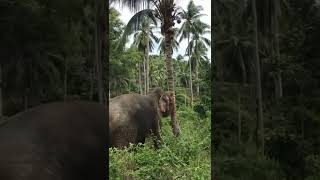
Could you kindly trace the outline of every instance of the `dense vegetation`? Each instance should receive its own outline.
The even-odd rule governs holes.
[[[214,104],[213,111],[214,123],[213,127],[214,137],[214,176],[218,179],[320,179],[319,138],[319,128],[320,124],[319,103],[320,81],[318,69],[319,69],[320,11],[318,1],[310,0],[299,1],[289,0],[274,1],[270,0],[253,1],[223,0],[214,0],[214,31],[215,57],[213,65],[215,70],[213,94]],[[254,36],[256,30],[258,38]],[[259,98],[259,91],[263,93]],[[256,75],[261,74],[261,79]],[[261,117],[259,112],[261,108]]]
[[[211,96],[210,92],[211,82],[209,77],[211,77],[210,62],[206,55],[211,41],[202,36],[209,31],[210,27],[196,18],[202,9],[191,3],[188,10],[183,11],[178,20],[170,16],[157,19],[164,22],[161,28],[154,23],[154,18],[146,18],[140,26],[126,26],[119,20],[119,12],[109,8],[109,34],[106,28],[108,12],[105,1],[101,0],[94,1],[80,0],[63,1],[59,0],[19,0],[7,1],[0,1],[0,35],[1,39],[0,46],[0,125],[9,116],[47,102],[85,100],[104,102],[106,98],[132,92],[144,94],[154,87],[161,87],[166,90],[174,91],[176,99],[177,119],[182,127],[182,135],[177,140],[169,130],[168,122],[164,118],[162,131],[164,142],[163,147],[157,152],[148,145],[141,147],[131,147],[135,150],[110,150],[110,156],[111,160],[110,169],[114,170],[110,175],[116,179],[130,174],[138,179],[158,176],[166,178],[179,177],[210,178],[210,112]],[[187,61],[184,60],[184,54],[172,59],[172,50],[178,47],[178,42],[188,37]],[[165,15],[168,9],[172,12],[176,9],[172,1],[153,1],[157,3],[159,13]],[[132,34],[136,34],[134,42],[129,48],[122,48],[118,42],[125,44],[129,41],[126,36]],[[173,28],[173,21],[185,23],[188,19],[189,24],[180,29]],[[149,51],[156,47],[156,43],[160,43],[158,55],[149,55]],[[196,20],[197,24],[190,24],[190,17]],[[161,35],[155,36],[151,33],[159,31]],[[109,66],[107,66],[107,54],[109,58]],[[110,82],[105,82],[108,77]],[[109,92],[105,92],[109,87]]]
[[[162,119],[162,127],[161,131],[163,140],[164,143],[160,149],[154,151],[153,142],[149,139],[145,146],[131,146],[131,148],[120,150],[115,149],[109,150],[109,179],[122,179],[125,177],[132,177],[135,179],[210,179],[211,175],[211,139],[210,132],[211,130],[210,111],[206,110],[200,114],[206,113],[206,117],[200,118],[198,113],[191,108],[181,107],[178,111],[177,117],[181,120],[180,123],[182,130],[182,135],[178,139],[173,136],[169,123],[169,119]]]
[[[204,37],[203,35],[210,32],[210,27],[199,19],[202,8],[195,5],[192,0],[187,9],[183,11],[181,18],[182,28],[174,28],[175,35],[171,44],[172,51],[179,48],[179,40],[188,39],[188,48],[185,55],[179,55],[175,58],[172,57],[174,88],[177,110],[177,119],[181,127],[181,135],[177,138],[172,134],[168,119],[162,119],[161,134],[163,139],[163,143],[161,148],[157,150],[153,149],[153,144],[150,137],[145,145],[137,146],[132,146],[124,150],[112,149],[109,150],[109,175],[111,179],[122,179],[129,177],[137,179],[210,179],[211,175],[211,108],[211,95],[210,91],[211,83],[211,63],[207,56],[207,52],[210,46],[210,40]],[[110,70],[109,82],[110,87],[109,96],[110,98],[127,93],[135,93],[146,94],[152,88],[157,87],[161,87],[165,90],[170,90],[168,79],[167,53],[165,40],[161,34],[157,33],[160,29],[153,20],[152,17],[147,18],[143,17],[139,21],[135,14],[126,26],[120,19],[120,13],[113,8],[109,8],[109,34],[110,52],[109,56]],[[133,42],[128,44],[129,40],[129,35],[133,35]],[[154,50],[158,50],[156,54],[148,55]],[[129,48],[124,48],[125,43],[129,45]],[[137,24],[131,25],[132,21]],[[188,22],[193,17],[192,21]]]
[[[154,0],[158,7],[144,12],[149,18],[142,19],[135,15],[138,24],[126,26],[119,18],[119,13],[115,9],[109,8],[109,17],[108,42],[105,26],[108,14],[104,1],[71,0],[67,1],[55,0],[1,0],[0,5],[0,123],[6,117],[46,102],[82,100],[102,101],[121,94],[134,92],[144,94],[152,87],[161,87],[175,92],[177,112],[177,119],[181,125],[182,133],[181,137],[175,139],[169,129],[168,121],[163,119],[162,134],[164,141],[163,147],[157,151],[153,150],[148,142],[145,146],[133,147],[126,150],[110,150],[110,177],[117,178],[131,176],[138,179],[158,178],[162,179],[178,178],[207,179],[210,175],[210,156],[213,160],[214,178],[222,179],[320,179],[320,140],[319,136],[320,118],[320,76],[319,70],[320,47],[317,43],[320,39],[320,16],[319,1],[313,0],[298,1],[294,0],[213,0],[213,8],[215,57],[212,62],[213,73],[210,68],[211,64],[206,55],[210,42],[202,36],[211,28],[197,19],[202,8],[191,5],[177,16],[160,18],[165,14],[172,14],[176,8],[171,0]],[[213,157],[210,153],[210,111],[211,97],[210,88],[212,92],[214,104],[212,113],[214,118],[212,129],[214,133],[213,146]],[[178,48],[182,38],[188,40],[188,48],[185,54],[172,58],[171,50]],[[142,1],[118,0],[137,10]],[[128,48],[122,48],[128,41],[128,35],[134,35],[134,43]],[[157,47],[160,42],[160,54],[150,55],[151,50]],[[175,28],[174,23],[180,21],[184,25],[179,29]],[[155,21],[161,21],[161,26],[156,26]],[[155,17],[150,16],[150,12],[156,12]],[[160,31],[160,37],[152,33]],[[107,66],[107,51],[110,67]]]
[[[100,96],[103,89],[107,89],[107,83],[104,83],[104,87],[100,86],[101,82],[107,77],[107,73],[102,74],[101,69],[107,68],[107,63],[105,55],[107,51],[105,38],[106,34],[105,24],[107,23],[107,4],[102,1],[97,1],[73,0],[69,1],[53,0],[46,1],[38,0],[18,0],[6,1],[0,1],[0,32],[0,47],[1,51],[0,74],[0,116],[9,116],[43,103],[55,101],[86,100],[103,101]],[[99,5],[103,2],[103,6]]]

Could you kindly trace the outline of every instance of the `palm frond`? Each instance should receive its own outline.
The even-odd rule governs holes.
[[[119,49],[123,50],[125,45],[127,41],[128,36],[132,34],[135,31],[139,29],[144,21],[144,18],[148,18],[151,19],[154,24],[157,24],[156,19],[154,15],[154,10],[150,9],[146,9],[138,12],[131,18],[127,24],[120,40],[118,46]]]
[[[210,47],[211,45],[211,40],[207,38],[203,37],[201,37],[202,41],[208,46]]]
[[[195,19],[199,19],[200,17],[207,16],[207,14],[198,14],[194,16]]]
[[[179,41],[180,42],[184,39],[186,39],[188,35],[187,31],[186,33],[186,28],[187,24],[186,23],[188,22],[184,22],[179,30],[177,34],[177,38],[178,37],[180,36]]]
[[[110,3],[112,3],[116,2],[120,4],[129,8],[130,10],[135,12],[146,8],[147,7],[149,7],[150,3],[154,0],[109,0]]]

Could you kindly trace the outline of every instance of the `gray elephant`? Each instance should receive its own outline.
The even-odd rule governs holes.
[[[13,116],[5,123],[0,125],[0,180],[76,180],[107,179],[106,172],[107,156],[106,158],[107,138],[107,118],[105,106],[100,104],[88,102],[58,102],[56,103],[44,104]]]
[[[173,106],[173,96],[171,95],[165,94],[163,90],[159,88],[157,88],[147,95],[133,94],[127,94],[119,96],[114,98],[109,101],[109,142],[111,147],[115,147],[120,148],[127,147],[131,143],[136,144],[145,142],[145,138],[151,134],[154,138],[154,142],[155,148],[159,148],[159,141],[161,141],[160,130],[160,117],[167,117],[171,114],[171,124],[173,133],[177,136],[180,134],[180,130],[179,126],[173,117],[174,110],[172,104]]]

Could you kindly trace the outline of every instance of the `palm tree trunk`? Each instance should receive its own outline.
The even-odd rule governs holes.
[[[280,70],[277,70],[277,71],[274,77],[275,79],[275,96],[276,100],[280,100],[278,99],[282,98],[283,94],[282,83],[282,76]],[[279,56],[279,54],[278,53],[280,52],[277,52],[277,56],[278,58]],[[280,60],[277,58],[277,62],[278,61]]]
[[[264,156],[264,124],[263,119],[262,100],[262,96],[261,81],[260,62],[258,51],[259,50],[258,41],[258,30],[257,19],[256,4],[256,0],[252,0],[252,10],[253,16],[254,30],[254,34],[253,32],[254,37],[255,49],[254,54],[256,69],[256,85],[257,113],[257,118],[259,125],[259,130],[257,134],[259,137],[261,145],[261,152]]]
[[[247,81],[247,70],[243,59],[242,52],[241,48],[239,46],[239,56],[240,64],[242,72],[242,82],[244,86]]]
[[[139,82],[139,86],[140,94],[143,95],[142,80],[142,73],[141,72],[142,66],[139,62],[138,67],[138,69],[139,73],[138,71]]]
[[[275,20],[274,27],[275,25],[274,29],[275,33],[274,32],[275,43],[276,59],[276,63],[279,64],[280,64],[280,56],[279,39],[279,24],[277,14],[274,17],[274,22]],[[278,67],[276,74],[276,90],[277,90],[275,95],[276,99],[277,100],[283,96],[282,81],[282,77],[280,69]]]
[[[101,95],[102,97],[100,101],[104,104],[106,103],[106,94],[105,92],[103,80],[104,70],[103,65],[105,64],[102,62],[107,62],[108,60],[107,58],[108,44],[107,34],[107,24],[106,26],[107,20],[107,12],[108,14],[107,6],[107,2],[103,0],[99,1],[101,2],[100,20],[101,34],[101,50],[100,69],[100,82],[101,90],[100,90],[102,95]],[[107,71],[105,72],[109,72],[108,66],[105,67],[107,67]]]
[[[198,65],[199,65],[197,61],[196,62],[195,70],[196,76],[196,85],[197,83],[196,90],[196,91],[198,98],[200,94],[199,81],[198,82],[199,78],[198,80],[199,72]]]
[[[143,94],[146,95],[146,58],[144,55],[143,68],[143,79],[142,77],[143,81]]]
[[[192,71],[191,56],[191,52],[190,47],[188,51],[189,61],[189,73],[190,79],[189,77],[190,92],[191,99],[190,102],[192,108],[193,105],[193,90],[192,75]],[[190,38],[188,34],[188,45],[190,42]]]
[[[145,53],[146,65],[146,93],[150,92],[149,91],[149,76],[150,78],[149,73],[149,38],[147,35],[146,39],[147,38]]]
[[[108,92],[109,94],[109,98],[108,96],[109,100],[111,99],[111,95],[110,88],[109,88]],[[110,86],[109,85],[109,87],[110,87]]]
[[[280,70],[277,70],[277,71],[274,78],[275,78],[275,96],[276,100],[278,100],[283,96],[282,81],[282,76]]]
[[[176,106],[175,97],[174,84],[173,71],[172,56],[173,50],[172,45],[172,41],[174,38],[174,31],[172,28],[172,26],[168,26],[168,24],[173,24],[172,20],[173,21],[171,17],[165,17],[164,27],[168,27],[168,29],[165,29],[164,33],[165,37],[165,46],[166,64],[167,74],[168,88],[171,98],[172,98],[173,108],[171,115],[171,124],[173,132],[175,136],[179,136],[180,132],[180,128],[176,120]],[[166,21],[167,20],[168,20],[170,21]]]
[[[185,94],[184,99],[185,103],[185,107],[187,107],[187,88],[185,88]]]
[[[104,104],[103,93],[102,71],[102,51],[103,51],[102,47],[105,47],[101,44],[105,41],[102,40],[104,36],[103,33],[106,33],[102,31],[104,24],[105,19],[104,18],[104,13],[107,13],[104,10],[105,4],[104,6],[104,1],[98,0],[96,0],[96,19],[95,32],[96,58],[97,79],[98,89],[99,102],[100,104]]]
[[[248,81],[250,85],[249,86],[249,94],[251,97],[255,97],[256,96],[255,83],[255,79],[254,72],[252,71],[250,71],[250,76],[249,74],[248,78],[249,76]],[[255,132],[257,128],[256,129],[252,127],[252,128],[249,129],[249,135],[247,143],[254,143],[254,138],[256,134],[255,133],[257,132]],[[249,111],[252,112],[256,111],[257,113],[256,109],[257,103],[256,105],[256,100],[254,99],[250,99],[248,106],[249,104]]]

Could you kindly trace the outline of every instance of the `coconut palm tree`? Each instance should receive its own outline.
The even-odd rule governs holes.
[[[196,82],[198,82],[198,68],[200,61],[204,59],[208,59],[205,55],[208,50],[208,47],[212,46],[211,45],[211,40],[203,36],[204,35],[210,32],[210,26],[204,23],[199,20],[196,20],[193,24],[193,29],[191,32],[192,38],[188,45],[187,50],[189,52],[191,52],[190,62],[189,65],[190,65],[194,64],[196,77],[195,78]],[[199,83],[197,83],[197,87],[196,91],[198,97],[199,95]],[[191,63],[193,59],[194,63]],[[188,68],[191,69],[191,67]]]
[[[155,26],[151,25],[150,23],[150,19],[146,18],[145,18],[141,24],[140,23],[139,27],[134,34],[134,40],[133,44],[140,50],[143,52],[144,56],[143,68],[144,86],[144,94],[147,94],[150,85],[149,74],[149,52],[154,50],[154,44],[159,42],[158,36],[157,38],[152,31]]]
[[[275,98],[278,99],[282,97],[283,96],[282,79],[282,75],[280,67],[279,69],[280,61],[280,49],[279,47],[280,41],[279,39],[280,19],[283,14],[282,9],[286,9],[288,8],[288,4],[287,0],[263,0],[258,2],[257,5],[257,12],[260,12],[257,14],[258,22],[258,26],[260,30],[261,35],[265,37],[267,39],[266,43],[271,44],[272,57],[275,57],[275,62],[277,66],[275,72],[274,76],[273,76],[275,84],[274,83],[275,91]]]
[[[217,49],[219,49],[216,54],[217,58],[215,59],[215,63],[217,67],[217,77],[220,81],[224,81],[226,75],[230,71],[227,71],[225,65],[225,61],[221,61],[222,58],[219,56],[224,56],[224,54],[231,54],[229,53],[223,53],[227,50],[231,50],[234,48],[229,48],[230,44],[233,40],[237,41],[241,37],[243,33],[239,36],[238,29],[235,24],[243,25],[247,27],[246,23],[240,19],[244,11],[246,4],[248,4],[246,0],[235,0],[237,1],[231,0],[213,0],[214,7],[213,10],[213,20],[215,23],[214,27],[215,31],[214,36],[215,34],[215,44]]]
[[[174,21],[181,22],[180,18],[179,13],[180,8],[177,7],[173,0],[111,0],[113,1],[117,1],[127,6],[132,10],[138,11],[129,21],[126,28],[125,32],[125,36],[127,36],[136,30],[137,30],[144,17],[147,16],[156,24],[158,19],[161,23],[161,33],[165,39],[165,56],[167,76],[168,86],[168,90],[172,97],[173,103],[173,112],[171,118],[171,123],[173,132],[177,137],[180,133],[180,128],[176,121],[176,106],[175,99],[174,82],[174,78],[172,58],[173,51],[172,44],[173,38],[174,40],[175,33],[173,28],[175,24]],[[152,8],[149,8],[151,4]]]
[[[223,11],[228,19],[224,19],[224,22],[218,21],[217,29],[218,27],[220,29],[215,33],[217,34],[216,43],[216,49],[218,49],[219,55],[224,56],[223,61],[218,57],[217,62],[221,66],[218,69],[222,75],[224,71],[222,70],[228,67],[228,72],[241,72],[242,84],[247,83],[247,75],[249,72],[249,70],[253,71],[254,64],[251,60],[252,39],[250,31],[251,26],[249,26],[243,21],[248,21],[247,18],[243,18],[243,17],[247,11],[245,3],[236,1],[236,2],[229,2],[219,2],[220,11]],[[238,74],[235,75],[238,77]],[[215,17],[216,19],[219,17]],[[222,19],[223,17],[219,18]]]
[[[159,53],[160,51],[160,54],[163,54],[165,49],[165,38],[161,37],[160,38],[159,40],[160,44],[158,48]],[[177,36],[175,36],[173,40],[172,41],[172,46],[173,50],[177,51],[179,47],[179,43],[177,39]],[[179,29],[180,28],[173,28],[173,29],[176,35],[177,34],[179,30]]]
[[[217,27],[220,33],[216,35],[217,37],[216,48],[224,48],[222,55],[228,58],[223,58],[225,59],[235,61],[238,63],[230,63],[230,61],[222,62],[217,57],[217,65],[219,64],[220,75],[224,74],[223,67],[224,64],[234,64],[238,68],[240,67],[242,75],[242,82],[244,83],[248,80],[246,75],[248,70],[254,71],[255,75],[255,81],[257,109],[257,120],[256,124],[257,138],[257,147],[260,143],[260,148],[264,154],[264,126],[262,104],[262,97],[260,61],[259,53],[261,52],[260,43],[262,41],[258,41],[258,36],[261,31],[259,24],[257,12],[258,4],[259,1],[252,0],[248,1],[244,0],[240,1],[233,1],[215,0],[217,7],[215,10],[215,19],[219,24]],[[239,123],[238,125],[239,141],[241,136],[241,119],[238,117]],[[251,53],[253,55],[252,62],[248,61],[251,57]],[[242,98],[238,95],[239,101]],[[225,14],[222,16],[219,14],[221,13]]]
[[[195,71],[195,80],[197,89],[196,90],[197,95],[198,97],[200,93],[199,80],[199,68],[201,64],[205,61],[209,61],[209,59],[206,54],[207,54],[207,52],[208,48],[202,44],[202,42],[198,40],[194,40],[196,41],[194,44],[195,46],[192,54],[190,59],[191,63],[192,66],[193,64]]]
[[[205,14],[200,14],[200,11],[204,9],[200,6],[196,6],[192,0],[191,0],[188,5],[187,7],[187,11],[185,11],[183,10],[181,14],[181,18],[185,20],[180,29],[178,33],[180,37],[179,43],[180,42],[184,39],[186,39],[188,40],[188,44],[190,44],[191,33],[196,31],[194,25],[195,27],[194,21],[199,20],[200,17],[204,15]],[[190,79],[189,80],[190,89],[191,103],[191,107],[193,103],[193,86],[192,79],[191,60],[191,56],[192,52],[190,47],[189,49],[187,49],[186,53],[189,57],[189,75]]]
[[[103,86],[103,71],[102,73],[103,67],[103,62],[105,62],[106,58],[106,52],[108,48],[106,46],[106,35],[107,29],[106,31],[107,11],[107,3],[103,0],[96,0],[95,3],[96,16],[95,17],[95,31],[94,35],[95,41],[95,59],[96,67],[97,81],[98,89],[99,103],[104,105],[105,101],[105,94]]]
[[[215,0],[216,5],[214,14],[215,14],[214,18],[217,23],[215,26],[217,29],[216,34],[216,41],[215,45],[217,52],[221,58],[217,58],[216,62],[219,67],[217,69],[221,78],[224,74],[230,76],[229,78],[235,79],[238,81],[242,81],[242,87],[248,82],[248,78],[249,72],[254,72],[255,67],[252,58],[252,36],[250,32],[252,30],[252,26],[247,26],[248,19],[247,15],[249,8],[247,8],[248,3],[239,0],[235,1],[231,1]],[[238,143],[241,143],[242,124],[241,111],[241,95],[240,91],[241,85],[239,82],[238,99]],[[250,8],[250,12],[252,11]]]

